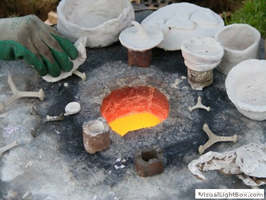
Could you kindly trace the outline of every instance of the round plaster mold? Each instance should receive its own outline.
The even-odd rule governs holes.
[[[134,26],[128,28],[121,32],[120,36],[119,34],[119,39],[122,45],[126,47],[128,50],[128,61],[129,65],[136,65],[142,67],[149,67],[152,59],[152,48],[156,47],[159,44],[163,41],[163,34],[160,30],[153,27],[140,25],[138,22],[134,21],[131,22]]]
[[[87,1],[79,0],[74,1],[72,0],[62,0],[59,4],[57,8],[58,16],[58,30],[74,43],[79,37],[87,37],[86,47],[102,47],[107,46],[117,41],[119,36],[120,32],[130,26],[130,22],[135,19],[134,9],[130,1],[126,0],[96,0],[85,0]]]
[[[226,90],[227,94],[229,98],[240,112],[247,117],[254,120],[260,120],[258,121],[266,120],[266,65],[266,61],[264,60],[251,59],[251,60],[244,61],[235,66],[228,74],[225,82]]]
[[[156,28],[160,30],[164,33],[164,41],[157,46],[166,50],[177,50],[181,49],[181,44],[187,39],[195,37],[203,38],[204,37],[213,37],[218,30],[224,26],[224,22],[220,16],[212,11],[212,10],[188,3],[173,3],[173,4],[163,7],[154,12],[142,21],[142,25],[148,25]]]
[[[122,45],[131,50],[136,51],[145,51],[151,49],[155,47],[163,41],[163,32],[158,29],[153,27],[142,25],[135,21],[130,22],[135,26],[133,26],[128,28],[121,32],[119,39]]]
[[[245,60],[252,59],[257,59],[259,55],[259,45],[261,38],[259,31],[253,27],[247,24],[233,24],[224,27],[218,31],[215,35],[215,39],[220,42],[224,49],[224,55],[221,62],[217,67],[217,69],[221,74],[227,75],[230,70],[239,63]]]

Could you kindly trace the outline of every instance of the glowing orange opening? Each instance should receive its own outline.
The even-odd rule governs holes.
[[[102,115],[107,121],[112,129],[123,137],[127,132],[144,128],[153,127],[167,118],[169,113],[169,104],[167,98],[160,91],[153,87],[143,86],[137,87],[126,87],[121,89],[115,90],[103,99],[101,110]]]

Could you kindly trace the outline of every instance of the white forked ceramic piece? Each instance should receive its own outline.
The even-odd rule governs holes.
[[[117,41],[119,36],[120,32],[130,26],[130,22],[135,19],[134,8],[129,0],[96,0],[74,0],[62,0],[59,4],[57,8],[58,16],[58,30],[74,43],[79,37],[87,37],[86,47],[102,47],[107,46]]]
[[[215,39],[220,42],[224,49],[224,55],[221,62],[217,67],[217,69],[221,74],[227,75],[230,70],[236,65],[241,62],[245,60],[252,59],[257,59],[259,55],[259,44],[261,36],[258,30],[247,24],[233,24],[224,27],[218,31],[215,35]]]
[[[37,92],[31,91],[22,91],[18,90],[16,86],[11,77],[12,76],[8,76],[8,81],[7,81],[13,93],[13,94],[10,98],[3,102],[0,101],[0,113],[5,111],[5,108],[19,98],[26,97],[33,97],[38,98],[42,101],[44,101],[45,95],[43,89],[41,89]]]
[[[204,37],[213,37],[218,30],[224,26],[224,22],[220,16],[209,9],[198,6],[193,4],[187,3],[173,3],[173,4],[163,7],[154,12],[142,21],[142,24],[151,26],[161,30],[164,34],[164,41],[157,46],[166,50],[177,50],[181,49],[181,44],[187,39],[195,37],[203,38]]]
[[[191,107],[190,105],[189,110],[191,112],[196,109],[204,109],[209,112],[211,109],[211,108],[206,106],[202,104],[202,100],[200,96],[199,96],[197,100],[197,101],[196,105],[195,105]]]
[[[194,38],[188,39],[183,42],[181,46],[182,54],[185,60],[185,65],[192,70],[197,71],[207,71],[213,69],[220,63],[224,53],[223,47],[214,39],[209,37],[205,37],[207,38]]]
[[[242,62],[237,65],[229,72],[225,82],[226,90],[227,94],[229,98],[240,112],[247,117],[254,120],[260,120],[258,121],[266,120],[266,60],[250,59],[252,60],[247,60]]]
[[[128,49],[134,51],[145,52],[143,51],[149,50],[161,43],[163,40],[163,34],[160,30],[153,27],[142,25],[135,21],[130,22],[135,26],[133,26],[128,28],[121,32],[119,39],[122,45],[126,47]]]
[[[73,67],[71,71],[67,72],[61,71],[61,72],[60,76],[56,77],[52,77],[50,74],[46,74],[48,75],[42,77],[45,81],[50,82],[56,82],[66,78],[70,76],[72,76],[72,74],[74,74],[78,76],[84,81],[86,80],[86,74],[79,71],[78,70],[79,66],[84,63],[87,57],[85,45],[86,45],[86,37],[80,37],[74,44],[79,53],[78,57],[74,60],[72,61],[73,63]]]

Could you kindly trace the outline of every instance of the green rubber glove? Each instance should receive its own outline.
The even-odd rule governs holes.
[[[64,71],[71,71],[73,64],[69,58],[74,59],[78,57],[78,52],[74,45],[61,34],[51,27],[47,25],[36,16],[34,15],[30,15],[22,17],[0,19],[0,59],[5,60],[12,60],[25,59],[29,64],[33,66],[40,75],[43,76],[49,73],[51,76],[56,77],[60,75],[61,69]]]

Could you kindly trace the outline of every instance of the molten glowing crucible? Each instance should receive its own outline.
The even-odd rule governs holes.
[[[127,87],[119,89],[112,91],[109,95],[104,98],[102,103],[101,112],[103,116],[107,121],[112,129],[114,131],[122,136],[124,136],[127,132],[155,126],[166,119],[169,113],[169,103],[167,99],[164,94],[154,87],[142,86],[136,87]]]

